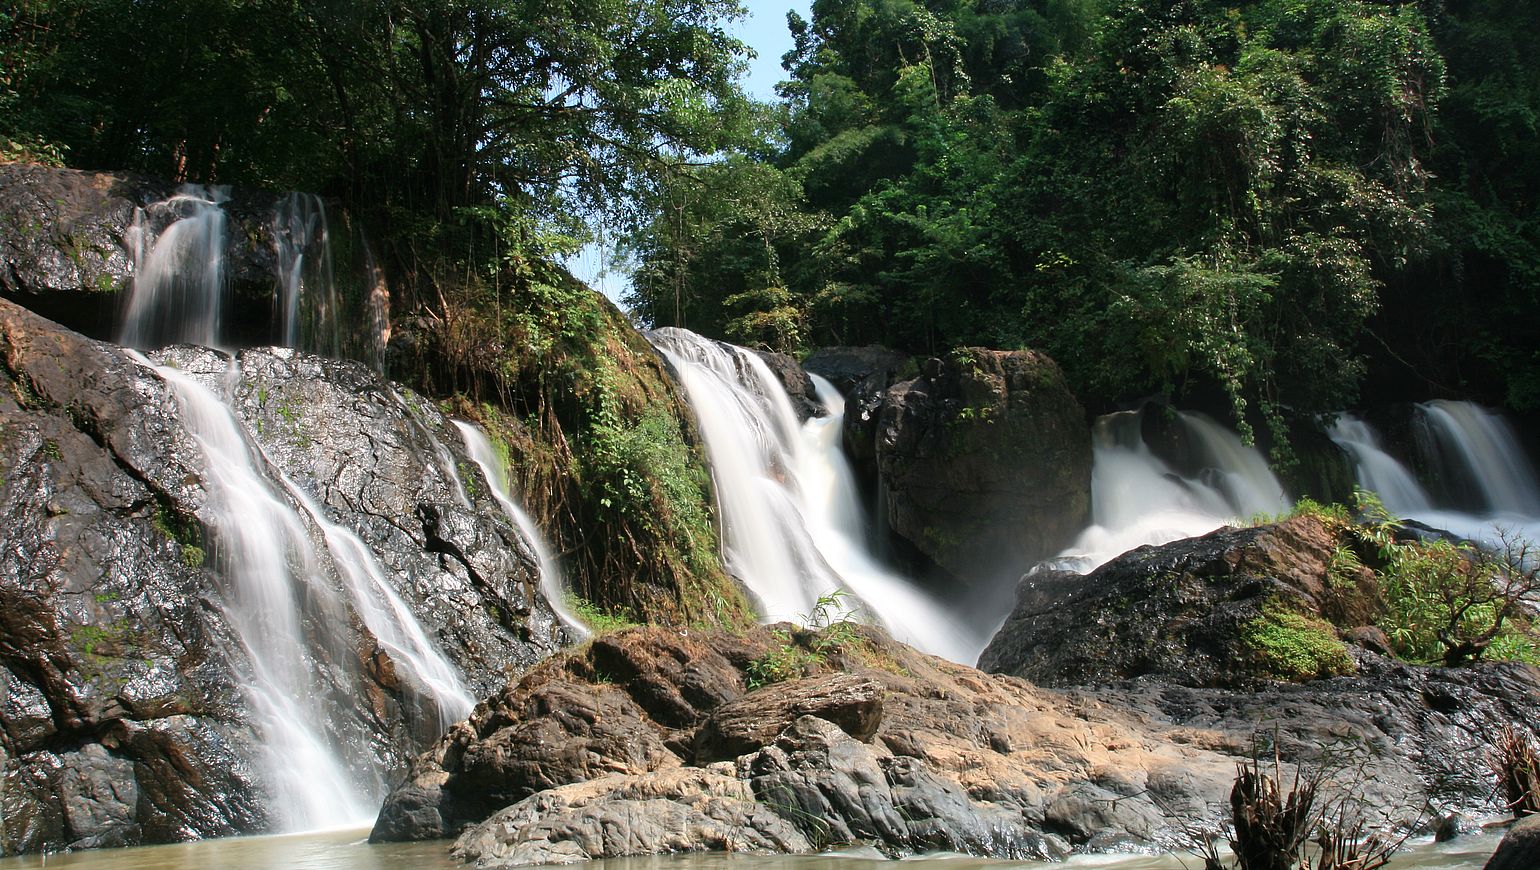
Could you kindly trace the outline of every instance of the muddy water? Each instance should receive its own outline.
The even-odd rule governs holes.
[[[464,866],[448,858],[448,842],[370,845],[363,830],[273,837],[234,838],[175,845],[0,859],[0,870],[28,868],[70,868],[74,870],[458,870]],[[1184,863],[1179,857],[1080,856],[1060,864],[991,861],[955,856],[927,856],[896,863],[882,860],[875,853],[799,857],[713,854],[660,856],[594,862],[581,870],[878,870],[877,864],[904,863],[907,870],[1087,870],[1182,870]],[[1406,850],[1389,865],[1394,870],[1481,870],[1497,843],[1497,834],[1482,834],[1439,845],[1424,844]],[[1185,868],[1201,866],[1194,858],[1186,857]]]

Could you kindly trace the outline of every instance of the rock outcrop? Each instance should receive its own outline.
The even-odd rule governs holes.
[[[813,417],[823,416],[825,412],[818,398],[816,389],[807,371],[792,357],[786,354],[764,351],[755,351],[785,388],[793,409],[799,421],[804,422]]]
[[[1250,756],[1259,732],[1276,738],[1284,762],[1313,761],[1351,748],[1373,781],[1359,789],[1369,811],[1398,820],[1415,819],[1424,802],[1473,817],[1494,809],[1479,734],[1540,713],[1540,673],[1518,664],[1453,670],[1399,666],[1366,654],[1355,679],[1270,687],[1259,694],[1137,681],[1106,688],[1051,690],[928,657],[868,629],[812,662],[809,677],[752,688],[755,661],[818,648],[818,634],[793,630],[781,636],[757,629],[739,635],[641,627],[620,632],[541,664],[479,707],[472,717],[414,762],[410,777],[387,798],[372,838],[383,841],[459,835],[454,853],[480,867],[505,867],[692,849],[800,852],[865,842],[892,856],[937,850],[1016,859],[1060,858],[1070,853],[1177,849],[1192,829],[1216,825],[1240,759]],[[726,729],[736,734],[730,746],[717,738]]]
[[[172,389],[155,371],[114,346],[93,341],[0,300],[0,760],[0,853],[171,841],[267,830],[273,818],[257,726],[242,694],[253,667],[227,615],[221,532],[211,514],[209,472]],[[259,445],[270,475],[293,483],[292,508],[319,553],[329,552],[320,518],[362,541],[385,568],[382,578],[418,618],[433,643],[463,672],[469,691],[482,695],[503,679],[505,668],[528,666],[557,647],[556,619],[540,595],[533,559],[488,493],[439,413],[429,404],[397,392],[362,367],[283,351],[247,351],[235,362],[209,351],[175,347],[159,358],[233,396],[233,407]],[[309,611],[303,628],[317,643],[306,659],[338,753],[375,777],[402,762],[439,731],[438,712],[407,666],[370,631],[361,615],[345,604],[336,612]],[[333,557],[309,567],[310,587],[297,591],[315,609],[343,583]]]
[[[1345,673],[1352,663],[1333,626],[1352,628],[1371,624],[1378,615],[1378,593],[1372,571],[1335,579],[1330,568],[1338,539],[1320,520],[1303,515],[1271,526],[1219,530],[1206,536],[1136,549],[1085,575],[1052,571],[1032,573],[1022,579],[1015,608],[978,662],[983,670],[1015,674],[1043,685],[1064,686],[1098,684],[1149,675],[1187,686],[1245,686],[1272,679],[1296,679]]]
[[[875,454],[890,528],[953,577],[978,582],[1017,574],[1068,545],[1090,519],[1091,440],[1085,416],[1054,361],[1034,351],[997,351],[970,347],[926,363],[919,378],[893,385],[883,393],[875,438]]]
[[[1485,866],[1484,870],[1532,870],[1540,865],[1540,816],[1531,816],[1517,822],[1504,836],[1493,856]]]

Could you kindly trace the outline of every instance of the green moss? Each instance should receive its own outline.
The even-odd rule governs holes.
[[[1265,675],[1280,680],[1301,681],[1352,673],[1356,667],[1332,626],[1323,620],[1291,611],[1278,602],[1269,602],[1258,617],[1247,623],[1242,632],[1242,640],[1257,658]]]
[[[595,635],[604,635],[630,628],[637,627],[638,623],[627,614],[607,612],[593,602],[569,593],[566,599],[567,608]]]

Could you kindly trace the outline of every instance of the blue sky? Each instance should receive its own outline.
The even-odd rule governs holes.
[[[774,85],[786,75],[780,66],[781,56],[792,48],[792,41],[785,23],[786,11],[794,9],[805,18],[810,17],[809,0],[747,0],[748,17],[736,26],[736,34],[757,52],[757,58],[750,62],[744,89],[761,100],[775,100]],[[566,264],[574,274],[616,301],[626,288],[626,281],[623,275],[601,274],[602,258],[598,246],[589,246]]]

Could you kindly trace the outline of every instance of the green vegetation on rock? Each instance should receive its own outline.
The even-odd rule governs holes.
[[[1242,632],[1242,640],[1259,658],[1263,672],[1274,679],[1298,681],[1348,674],[1356,669],[1333,625],[1322,619],[1292,611],[1277,602],[1269,602],[1258,617],[1247,623]]]

